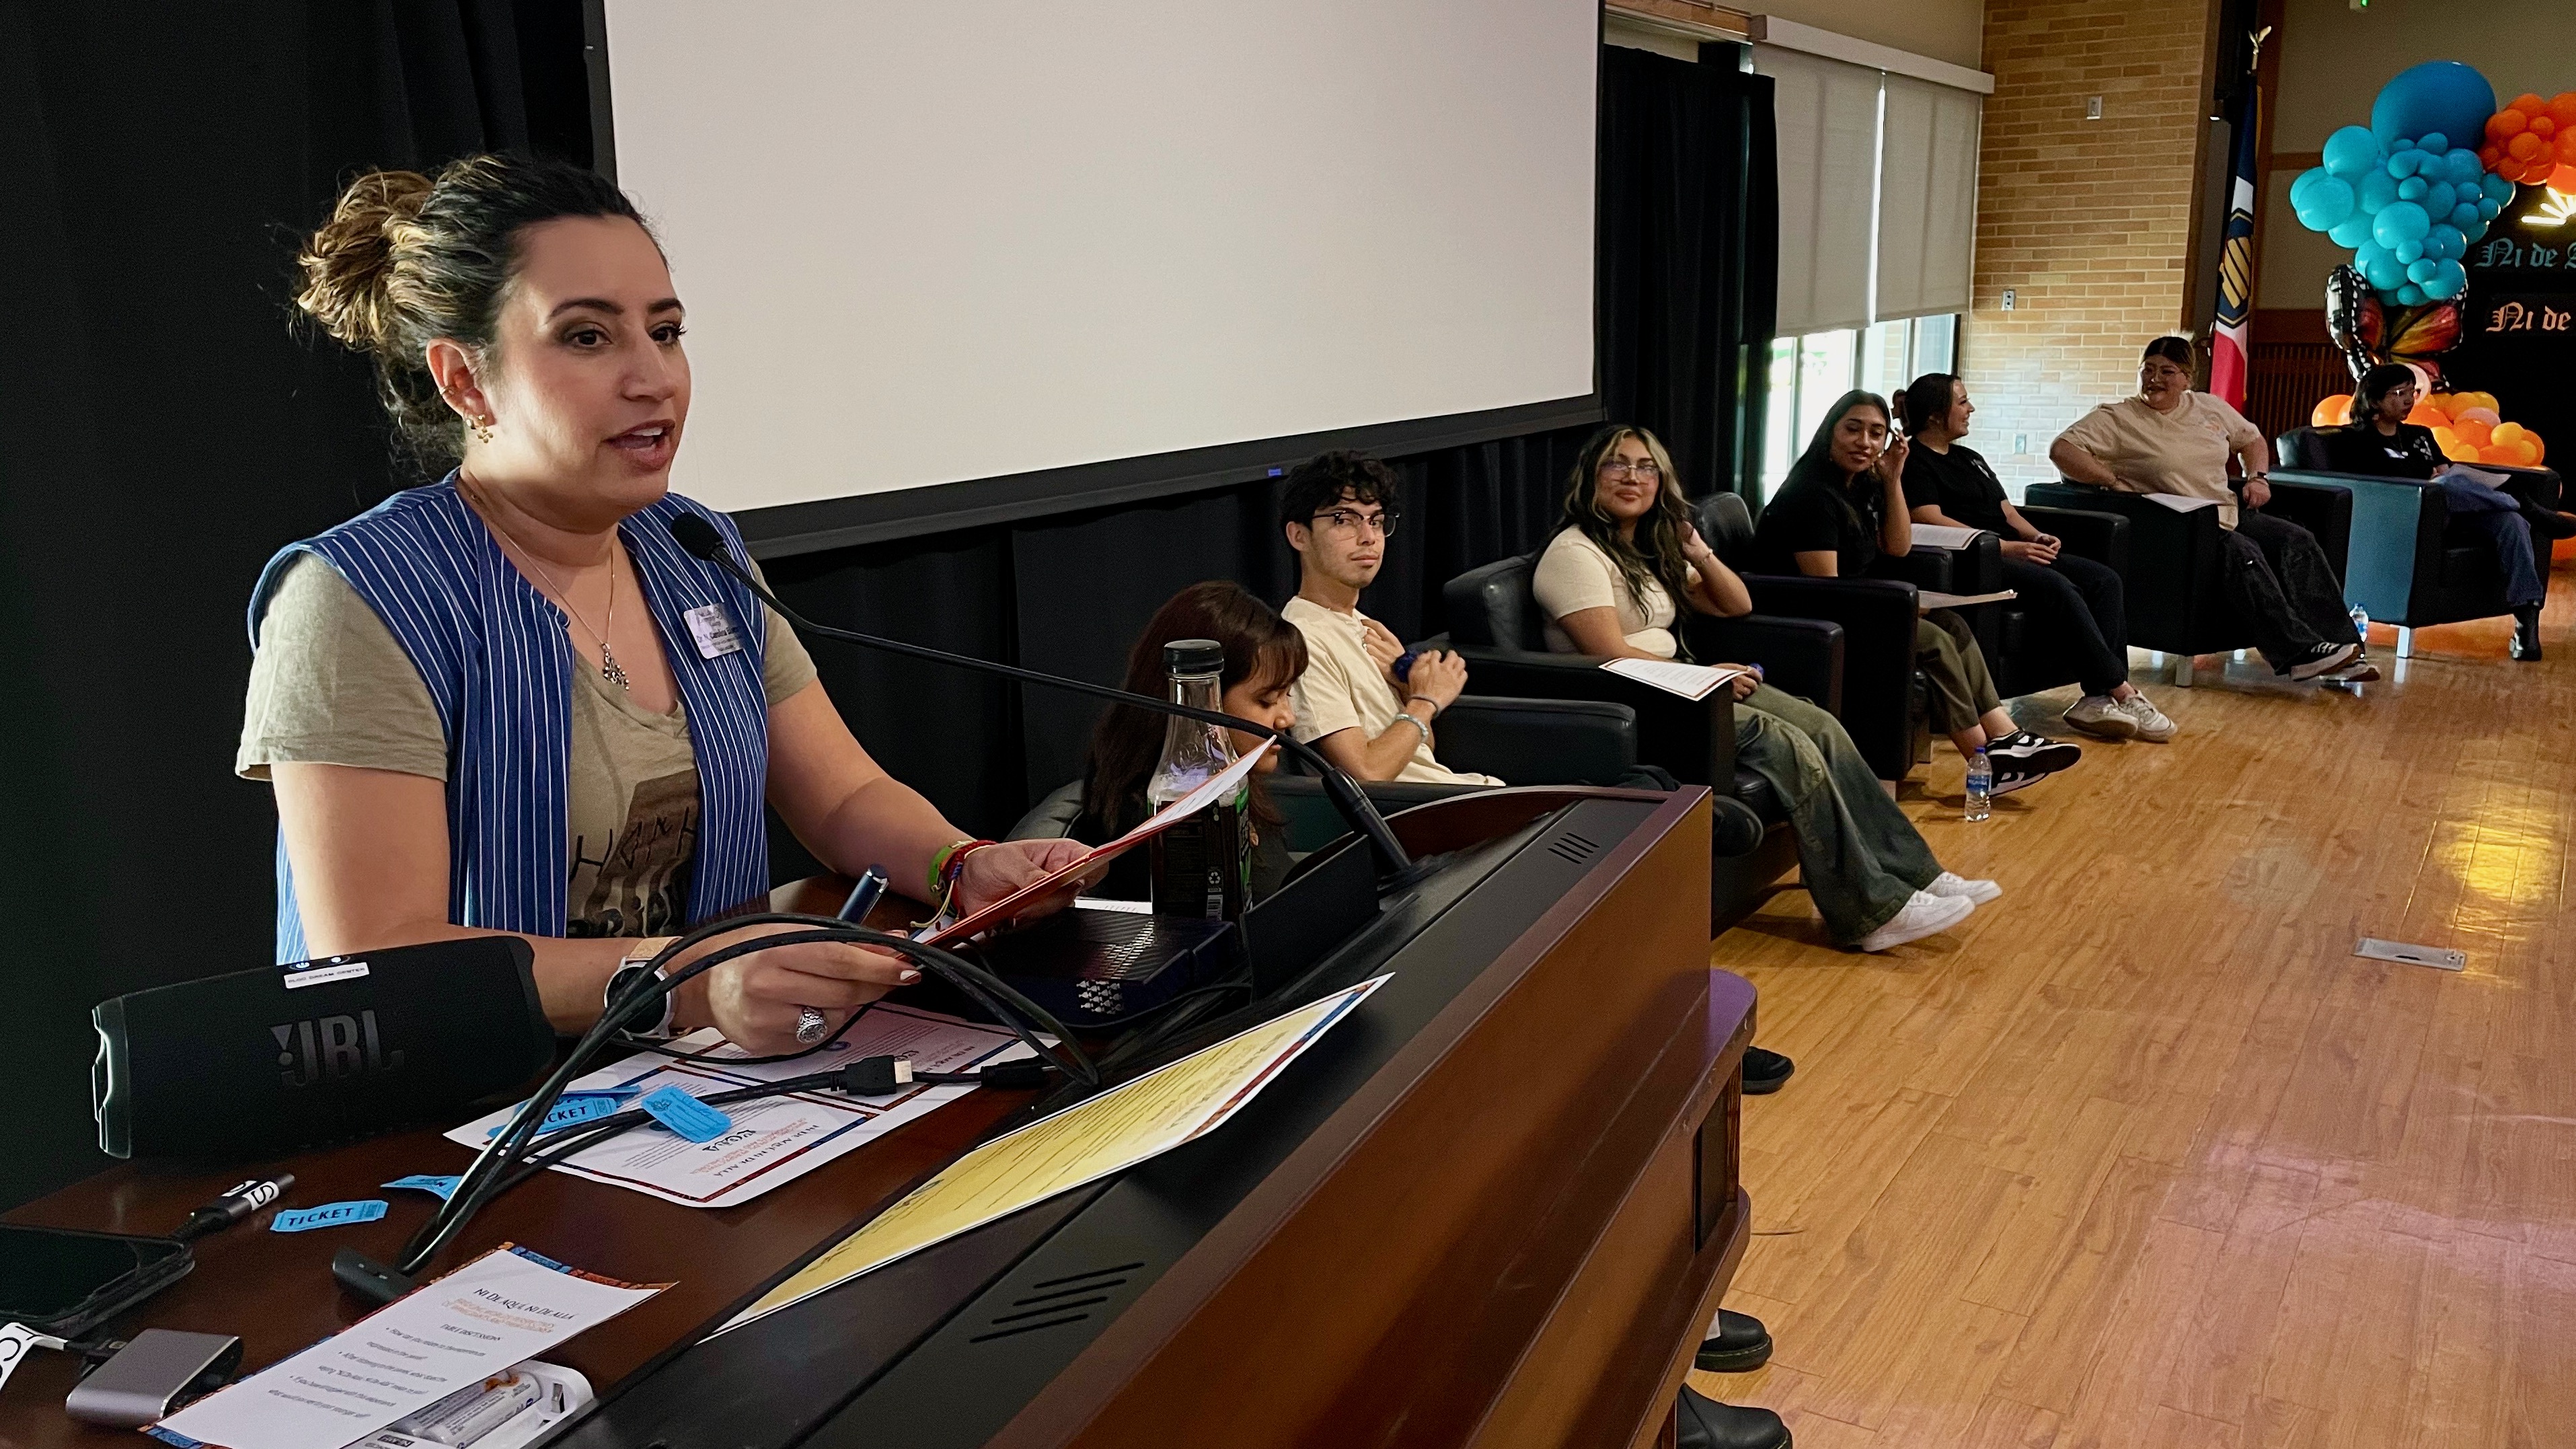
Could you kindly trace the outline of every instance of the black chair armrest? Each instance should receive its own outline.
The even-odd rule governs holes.
[[[1470,684],[1481,695],[1517,698],[1601,701],[1629,706],[1636,719],[1639,761],[1660,767],[1684,783],[1728,788],[1734,777],[1735,740],[1732,693],[1723,689],[1695,702],[1602,669],[1599,657],[1465,646],[1456,651],[1468,662]]]
[[[1842,711],[1845,630],[1830,620],[1750,614],[1728,618],[1699,615],[1685,625],[1693,656],[1704,661],[1760,664],[1769,685],[1805,699],[1839,717]]]
[[[1436,726],[1438,758],[1450,769],[1491,775],[1511,784],[1618,784],[1639,762],[1638,718],[1631,706],[1604,701],[1470,696],[1461,696],[1439,715]]]
[[[1913,764],[1912,683],[1916,670],[1914,652],[1918,590],[1913,584],[1881,579],[1814,578],[1791,575],[1744,574],[1757,613],[1833,621],[1844,630],[1841,721],[1881,779],[1903,779]]]
[[[1899,556],[1881,555],[1871,565],[1868,577],[1903,582],[1918,588],[1949,592],[1967,592],[1957,584],[1960,572],[1952,550],[1930,545],[1917,545],[1907,554]]]
[[[2065,552],[2093,560],[2125,575],[2129,559],[2129,520],[2117,513],[2086,508],[2051,507],[2025,503],[2017,510],[2034,525],[2060,539]]]
[[[2320,474],[2295,479],[2274,474],[2270,479],[2271,500],[2261,512],[2302,525],[2318,539],[2339,581],[2345,578],[2353,515],[2352,490],[2345,481],[2326,481]]]

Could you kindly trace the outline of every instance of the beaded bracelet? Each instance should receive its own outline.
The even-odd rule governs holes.
[[[962,871],[965,861],[974,850],[997,843],[988,839],[964,839],[952,843],[934,853],[930,864],[927,898],[934,902],[943,902]]]

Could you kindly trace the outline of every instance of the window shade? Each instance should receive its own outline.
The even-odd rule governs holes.
[[[1873,212],[1878,156],[1880,71],[1776,47],[1756,45],[1755,70],[1774,79],[1780,202],[1780,229],[1777,333],[1784,336],[1865,325],[1869,318]]]
[[[1882,320],[1967,311],[1970,303],[1981,98],[1975,93],[1890,73],[1885,75],[1875,316]]]

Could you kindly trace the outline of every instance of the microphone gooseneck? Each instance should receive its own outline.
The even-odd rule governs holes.
[[[1383,874],[1408,879],[1415,865],[1371,800],[1349,776],[1312,747],[1283,731],[1219,711],[1205,710],[1119,689],[816,623],[786,605],[732,555],[716,527],[694,514],[682,513],[668,521],[669,533],[687,552],[722,569],[801,632],[877,650],[993,674],[1207,723],[1271,739],[1317,774],[1324,794],[1351,829],[1369,842]]]

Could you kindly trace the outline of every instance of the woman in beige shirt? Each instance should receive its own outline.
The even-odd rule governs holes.
[[[1798,844],[1803,882],[1837,942],[1861,951],[1880,951],[1949,929],[2001,891],[1993,881],[1966,880],[1941,868],[1913,826],[1881,787],[1850,737],[1830,713],[1744,673],[1733,680],[1738,763],[1763,778],[1783,803]],[[1678,595],[1700,613],[1727,617],[1752,612],[1750,591],[1698,536],[1664,447],[1645,429],[1615,425],[1596,434],[1580,455],[1565,504],[1566,523],[1543,556],[1532,581],[1554,650],[1603,656],[1671,660],[1682,652],[1672,631]]]
[[[2049,457],[2068,481],[2112,490],[2207,499],[2219,510],[2223,549],[2222,584],[2230,603],[2277,673],[2296,679],[2378,677],[2366,663],[2352,668],[2361,648],[2332,565],[2312,533],[2295,523],[2260,512],[2270,500],[2267,444],[2261,432],[2222,400],[2192,390],[2193,345],[2185,338],[2167,336],[2149,343],[2143,355],[2138,396],[2097,406],[2053,441]],[[2226,468],[2232,453],[2243,469],[2241,511]]]

